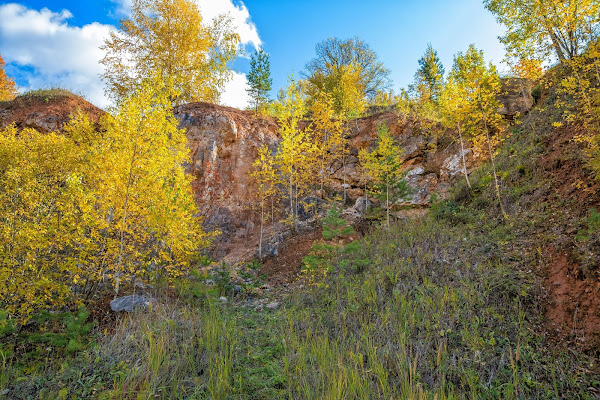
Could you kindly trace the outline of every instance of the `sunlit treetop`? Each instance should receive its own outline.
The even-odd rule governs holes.
[[[195,3],[189,0],[133,0],[131,17],[122,21],[118,32],[112,32],[102,48],[107,53],[101,62],[106,68],[103,78],[108,85],[107,91],[110,97],[118,101],[126,96],[145,78],[159,74],[166,77],[171,77],[180,94],[178,98],[174,99],[177,103],[199,101],[218,102],[220,94],[231,75],[228,65],[237,55],[240,38],[233,30],[230,19],[224,16],[218,17],[210,23],[205,23]]]
[[[8,76],[6,74],[4,69],[5,63],[0,55],[0,101],[4,101],[11,100],[18,95],[18,92],[14,80]]]
[[[508,32],[499,39],[506,47],[509,58],[546,60],[557,57],[559,61],[571,59],[581,53],[589,41],[598,35],[600,28],[600,3],[596,0],[484,0],[487,9],[495,15],[498,22],[506,26]]]

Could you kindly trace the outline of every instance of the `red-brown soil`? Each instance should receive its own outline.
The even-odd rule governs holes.
[[[279,285],[291,282],[297,279],[302,267],[302,260],[309,252],[314,242],[322,238],[322,229],[317,229],[300,235],[296,235],[288,239],[279,247],[277,256],[268,257],[264,262],[259,272],[260,275],[266,275],[269,284],[274,285]]]
[[[549,301],[545,310],[549,330],[560,337],[570,336],[589,345],[600,341],[600,292],[599,265],[595,271],[584,273],[575,259],[578,251],[575,247],[577,230],[582,226],[582,222],[588,215],[591,208],[600,209],[600,182],[594,179],[583,163],[582,146],[573,140],[582,131],[573,127],[557,129],[548,139],[544,154],[538,161],[549,187],[543,198],[537,199],[538,204],[545,204],[553,209],[557,227],[553,216],[547,223],[547,231],[552,232],[555,238],[554,243],[545,245],[542,267]]]
[[[89,116],[92,121],[97,122],[104,113],[103,111],[79,96],[63,91],[57,90],[50,93],[31,94],[27,94],[20,96],[9,102],[0,102],[0,129],[5,128],[8,124],[14,123],[18,129],[33,128],[41,132],[60,131],[65,123],[69,121],[76,111],[78,109]]]
[[[546,309],[546,316],[549,322],[549,328],[561,335],[573,335],[579,340],[586,342],[592,341],[596,342],[598,333],[600,333],[600,280],[582,279],[577,265],[569,263],[567,255],[563,253],[555,253],[554,259],[547,267],[548,278],[546,280],[546,285],[550,291],[550,303]]]

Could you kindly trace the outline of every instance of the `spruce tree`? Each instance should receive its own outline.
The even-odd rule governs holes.
[[[443,84],[444,68],[436,52],[429,43],[428,46],[423,56],[418,61],[419,65],[419,69],[416,74],[415,79],[417,86],[421,86],[421,91],[428,98],[437,103]]]
[[[269,54],[262,49],[252,54],[250,63],[251,69],[247,76],[249,87],[247,91],[254,101],[255,103],[255,110],[258,110],[259,105],[268,101],[268,93],[271,89],[272,83],[272,79],[270,75],[270,65]]]

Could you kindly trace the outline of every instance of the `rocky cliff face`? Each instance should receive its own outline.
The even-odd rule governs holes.
[[[175,113],[182,128],[186,129],[191,153],[191,164],[189,168],[195,179],[193,185],[206,228],[219,230],[223,233],[216,242],[215,256],[222,257],[242,247],[254,247],[248,255],[253,256],[257,246],[258,220],[254,195],[257,190],[256,183],[248,176],[259,149],[264,143],[276,151],[280,139],[277,133],[278,126],[275,120],[255,115],[254,113],[205,103],[194,103],[175,108]],[[346,128],[350,144],[350,155],[345,166],[332,166],[334,182],[333,189],[341,193],[346,189],[348,205],[352,205],[359,197],[364,196],[365,179],[361,174],[357,157],[360,149],[372,147],[377,139],[378,125],[386,124],[404,150],[403,158],[407,171],[407,181],[413,192],[404,205],[415,208],[424,208],[429,205],[433,192],[444,198],[453,182],[462,172],[462,168],[459,145],[449,137],[441,141],[427,134],[415,123],[388,112],[351,121]],[[470,162],[470,150],[466,149],[466,159]]]
[[[433,192],[444,198],[451,184],[462,171],[462,162],[459,145],[448,135],[443,139],[436,138],[429,134],[416,123],[393,113],[388,112],[358,119],[349,123],[347,127],[349,132],[350,148],[350,156],[346,168],[339,166],[334,175],[336,179],[338,190],[342,190],[345,181],[347,190],[347,195],[352,201],[364,195],[365,179],[359,168],[358,152],[364,148],[372,148],[376,143],[378,135],[378,128],[381,123],[387,125],[392,135],[396,137],[398,143],[403,150],[403,162],[407,172],[406,179],[412,192],[410,196],[404,201],[404,205],[415,207],[428,207]],[[471,162],[470,150],[466,149],[464,154],[469,166]]]
[[[277,124],[274,119],[258,116],[251,112],[205,103],[193,103],[176,107],[174,112],[188,136],[191,159],[189,170],[194,176],[193,189],[207,228],[220,230],[223,234],[217,241],[217,256],[226,255],[236,247],[255,247],[258,220],[253,195],[257,190],[255,182],[248,175],[257,156],[259,148],[266,144],[276,151],[279,141]],[[434,192],[443,198],[454,181],[462,177],[462,163],[460,147],[449,132],[445,139],[436,139],[415,123],[390,112],[384,112],[349,122],[346,129],[350,145],[350,153],[345,166],[332,166],[333,189],[341,193],[345,190],[350,205],[364,194],[365,180],[360,171],[357,157],[360,149],[375,146],[379,124],[386,124],[404,150],[403,159],[407,172],[407,181],[413,192],[404,204],[413,208],[424,208],[428,206]],[[97,120],[104,112],[77,96],[69,94],[46,98],[21,96],[13,101],[0,104],[0,129],[13,122],[20,128],[31,127],[44,132],[60,130],[77,108],[91,115],[93,120]],[[508,116],[517,109],[522,112],[530,107],[528,94],[523,94],[523,86],[515,84],[513,90],[502,99]],[[465,158],[471,163],[470,149],[465,149]]]
[[[513,119],[518,114],[524,114],[532,108],[534,100],[531,94],[533,83],[531,80],[518,78],[506,78],[502,80],[501,92],[498,99],[501,105],[500,113],[509,119]]]
[[[60,131],[65,123],[68,122],[77,109],[89,115],[92,121],[98,121],[100,117],[104,112],[79,96],[63,91],[55,90],[53,91],[42,91],[39,93],[28,94],[18,97],[12,101],[6,102],[0,102],[0,129],[3,129],[10,124],[14,123],[18,129],[33,128],[44,133],[55,131]]]
[[[253,181],[249,176],[254,161],[257,157],[258,149],[265,144],[275,149],[279,140],[277,134],[277,125],[272,119],[255,116],[252,112],[205,103],[193,103],[177,107],[174,112],[180,123],[180,127],[186,129],[192,162],[189,168],[195,179],[193,185],[199,207],[205,218],[204,222],[207,227],[220,230],[226,239],[233,236],[246,237],[253,226],[251,211],[253,198],[252,194],[256,189]]]

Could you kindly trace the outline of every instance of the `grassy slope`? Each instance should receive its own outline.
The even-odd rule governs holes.
[[[502,399],[593,398],[599,394],[598,354],[595,350],[581,351],[567,342],[550,341],[543,317],[544,308],[543,270],[549,246],[568,247],[577,242],[584,253],[586,244],[573,238],[588,211],[578,198],[556,194],[559,166],[547,167],[544,163],[557,132],[551,127],[551,110],[536,110],[513,133],[500,152],[498,166],[503,183],[503,200],[512,218],[501,221],[487,165],[472,173],[473,191],[467,191],[462,181],[454,189],[453,199],[436,204],[430,215],[419,221],[401,221],[389,230],[374,229],[351,258],[366,267],[356,268],[342,258],[325,285],[305,288],[288,297],[280,310],[256,311],[230,303],[219,303],[212,291],[199,282],[181,283],[178,300],[167,300],[149,315],[140,314],[120,320],[114,333],[104,336],[98,331],[98,345],[69,358],[64,363],[50,362],[26,376],[20,368],[3,368],[0,392],[16,398],[43,396],[49,398],[165,398],[264,399],[282,398],[305,399],[469,398]],[[573,161],[581,169],[580,155],[568,153],[561,165]]]

